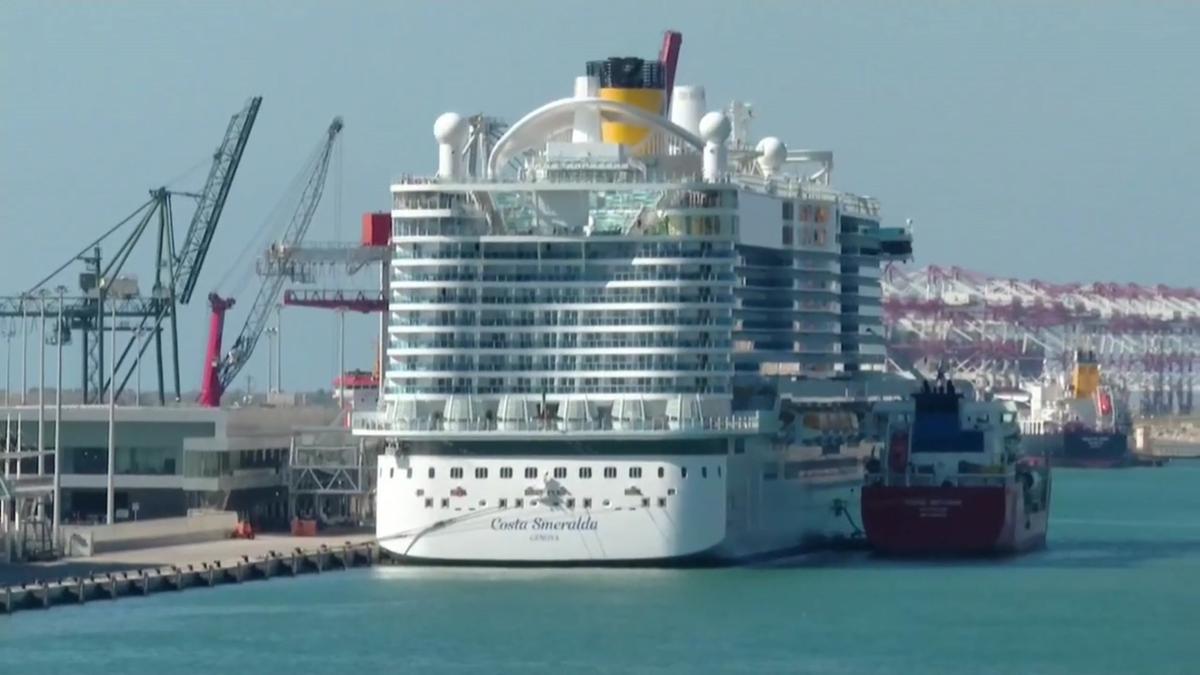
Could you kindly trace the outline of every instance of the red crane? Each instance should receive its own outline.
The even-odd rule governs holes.
[[[232,298],[222,298],[214,293],[209,295],[210,309],[210,332],[202,379],[202,391],[199,402],[205,407],[217,407],[224,392],[247,362],[264,331],[271,311],[278,301],[286,278],[280,275],[270,275],[263,280],[243,328],[226,353],[221,355],[225,312],[235,303]],[[333,120],[300,177],[303,186],[278,246],[287,248],[294,247],[302,241],[311,223],[317,206],[322,196],[334,145],[343,127],[342,119],[338,117]]]

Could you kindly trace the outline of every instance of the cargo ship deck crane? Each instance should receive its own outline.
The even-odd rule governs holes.
[[[222,356],[224,314],[235,303],[233,298],[223,298],[215,293],[209,295],[210,310],[210,332],[207,345],[199,402],[206,407],[218,407],[223,394],[246,364],[268,323],[271,311],[278,302],[286,277],[273,275],[264,277],[252,305],[245,324],[227,352]],[[301,173],[303,187],[295,206],[288,210],[292,214],[277,247],[289,249],[303,242],[323,192],[335,144],[343,127],[342,119],[338,117],[333,120],[306,167]]]

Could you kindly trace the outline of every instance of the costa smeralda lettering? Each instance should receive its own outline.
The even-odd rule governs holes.
[[[553,520],[537,517],[531,519],[521,518],[506,519],[502,518],[493,518],[490,523],[491,530],[536,531],[585,530],[598,530],[598,522],[590,517],[581,517],[571,520]]]

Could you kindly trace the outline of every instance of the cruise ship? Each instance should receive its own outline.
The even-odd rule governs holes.
[[[882,263],[911,256],[911,238],[904,228],[881,228],[877,201],[833,189],[831,152],[790,149],[778,137],[751,138],[752,106],[741,102],[710,111],[703,87],[673,83],[682,37],[668,31],[658,58],[610,58],[587,62],[564,98],[541,105],[510,125],[488,115],[442,114],[435,123],[437,175],[400,178],[393,183],[387,348],[378,410],[353,414],[353,433],[386,440],[378,466],[377,532],[380,545],[400,557],[430,563],[601,565],[726,563],[774,556],[851,538],[858,533],[863,385],[882,374],[884,359],[879,276]]]

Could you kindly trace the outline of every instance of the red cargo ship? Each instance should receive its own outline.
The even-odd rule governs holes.
[[[1049,465],[1045,457],[1020,456],[1020,433],[1013,404],[993,401],[964,401],[951,382],[939,380],[932,388],[927,382],[911,401],[880,404],[874,411],[887,420],[887,453],[869,461],[862,496],[862,515],[869,544],[878,552],[890,555],[978,555],[1016,553],[1045,546],[1051,489]]]

